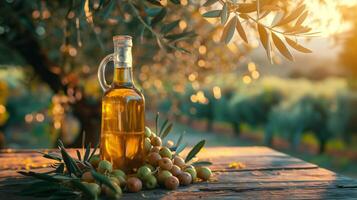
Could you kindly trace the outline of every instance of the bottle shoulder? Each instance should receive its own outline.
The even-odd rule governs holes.
[[[143,95],[137,88],[133,87],[123,87],[115,86],[117,87],[113,87],[105,92],[103,96],[103,99],[112,98],[127,98],[140,100],[140,99],[144,100],[144,96]]]

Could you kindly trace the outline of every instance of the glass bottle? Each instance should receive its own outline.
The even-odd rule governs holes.
[[[145,154],[144,149],[145,112],[145,102],[143,94],[136,88],[133,81],[131,48],[132,46],[132,40],[131,36],[121,35],[113,36],[114,48],[114,52],[104,58],[100,64],[98,71],[98,76],[100,84],[104,92],[102,100],[101,144],[100,145],[101,159],[107,160],[113,163],[114,168],[118,168],[130,173],[134,169],[142,165]],[[105,79],[105,69],[109,61],[114,61],[114,74],[112,82],[110,86]]]

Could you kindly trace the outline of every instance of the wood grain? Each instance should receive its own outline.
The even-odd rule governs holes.
[[[276,151],[266,147],[209,147],[199,154],[200,160],[209,160],[214,163],[212,167],[214,174],[210,182],[195,183],[187,187],[181,187],[177,190],[173,191],[169,191],[161,189],[145,191],[138,193],[125,193],[122,199],[236,199],[357,199],[357,181],[353,179],[340,175],[312,164]],[[20,169],[29,169],[37,171],[43,171],[50,170],[49,165],[53,163],[47,159],[42,158],[40,154],[30,150],[13,151],[5,150],[0,153],[0,195],[1,199],[35,199],[17,195],[20,189],[18,185],[19,182],[30,181],[30,179],[25,179],[15,172]],[[233,162],[238,162],[244,164],[244,168],[230,168],[229,165]],[[74,149],[69,151],[74,154]]]

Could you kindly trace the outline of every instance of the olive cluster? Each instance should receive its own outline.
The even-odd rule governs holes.
[[[107,176],[110,180],[116,191],[104,185],[100,186],[96,184],[91,172],[84,172],[81,178],[83,184],[87,186],[87,188],[98,195],[103,193],[108,197],[116,199],[122,195],[122,189],[131,192],[140,192],[143,188],[148,189],[153,189],[159,187],[163,187],[170,190],[173,190],[179,187],[179,185],[185,186],[190,184],[199,180],[206,181],[209,179],[212,174],[211,170],[207,167],[195,167],[186,162],[183,158],[178,155],[174,155],[172,151],[166,146],[162,146],[162,139],[158,136],[147,127],[145,129],[145,149],[147,153],[145,163],[136,170],[136,174],[127,175],[121,169],[114,169],[111,162],[104,160],[100,160],[98,155],[93,156],[89,162],[96,168],[98,172]]]

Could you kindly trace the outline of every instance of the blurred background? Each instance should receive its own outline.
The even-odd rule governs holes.
[[[143,92],[146,98],[147,124],[153,128],[155,113],[160,112],[161,119],[169,118],[174,122],[173,139],[185,131],[190,145],[205,137],[209,146],[243,146],[266,145],[349,176],[357,177],[357,5],[357,0],[320,0],[298,1],[306,4],[307,16],[305,22],[316,34],[298,39],[299,43],[313,51],[308,54],[292,51],[296,61],[291,62],[273,52],[270,62],[255,30],[248,21],[241,23],[245,29],[247,44],[236,32],[228,45],[220,41],[223,28],[217,18],[204,18],[201,14],[208,10],[199,0],[159,1],[152,0],[146,2],[135,1],[132,5],[129,0],[122,3],[114,0],[58,1],[38,1],[2,0],[0,7],[0,148],[53,148],[60,137],[69,147],[80,147],[83,131],[87,141],[97,142],[100,133],[101,103],[102,92],[97,81],[97,68],[103,57],[113,51],[112,35],[128,34],[134,37],[133,55],[135,83]],[[170,49],[164,48],[161,39],[178,45]],[[294,8],[297,3],[278,3],[288,10]],[[158,40],[157,32],[165,37]],[[108,82],[113,72],[108,71]],[[165,6],[165,13],[160,7]]]

